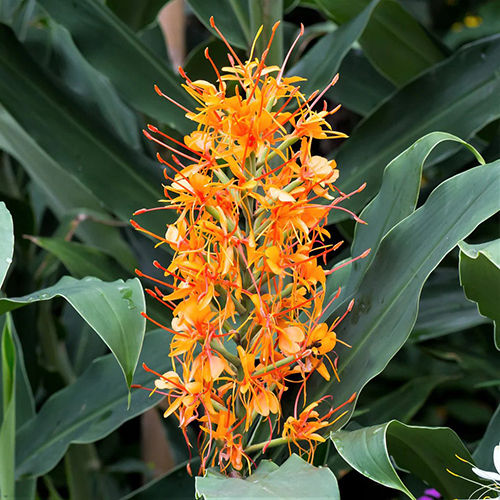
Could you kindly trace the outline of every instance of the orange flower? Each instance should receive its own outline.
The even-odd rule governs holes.
[[[308,455],[309,462],[313,460],[315,449],[318,443],[324,442],[325,438],[319,434],[321,430],[331,425],[345,415],[346,411],[340,415],[334,420],[330,422],[328,420],[332,415],[344,406],[354,401],[356,395],[354,393],[347,401],[336,408],[333,408],[321,418],[319,413],[316,409],[321,401],[312,403],[305,408],[300,414],[298,418],[291,416],[285,422],[282,436],[287,440],[290,448],[290,443],[294,443],[298,447],[301,452],[305,451]],[[305,450],[299,443],[303,441],[307,442],[309,446],[309,450]]]
[[[329,212],[354,193],[344,194],[333,186],[339,175],[336,162],[310,152],[313,139],[330,139],[346,136],[333,130],[327,118],[339,109],[315,108],[337,77],[322,91],[307,97],[300,90],[301,77],[284,77],[284,67],[266,66],[266,58],[278,23],[273,28],[268,47],[258,59],[252,54],[243,63],[212,21],[212,26],[229,48],[229,66],[218,70],[206,50],[205,55],[215,70],[216,83],[192,79],[180,68],[184,88],[196,103],[192,110],[177,104],[197,128],[180,142],[150,124],[145,136],[167,150],[167,154],[157,156],[167,181],[161,207],[138,210],[137,215],[153,210],[170,209],[178,218],[166,226],[163,235],[156,235],[133,221],[133,226],[171,248],[173,255],[167,267],[155,261],[154,265],[164,273],[161,280],[137,271],[138,275],[154,281],[155,287],[147,293],[170,310],[173,318],[169,327],[142,313],[171,336],[169,353],[176,370],[157,375],[154,391],[167,397],[168,406],[164,416],[175,415],[187,440],[187,426],[196,419],[200,424],[201,472],[210,463],[240,471],[245,460],[250,464],[247,450],[258,449],[248,442],[264,419],[272,429],[279,428],[282,417],[281,401],[295,375],[301,374],[303,390],[310,374],[316,371],[329,380],[328,362],[336,375],[335,366],[329,358],[338,340],[333,328],[322,322],[327,273],[319,262],[341,244],[326,244],[330,235],[325,227]],[[330,424],[331,411],[320,417],[317,402],[309,404],[299,415],[285,420],[282,436],[290,443],[308,442],[310,458],[316,443],[323,440],[319,432]],[[156,87],[158,94],[176,103]]]

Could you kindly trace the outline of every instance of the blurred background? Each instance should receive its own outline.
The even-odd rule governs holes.
[[[282,19],[279,44],[270,59],[279,64],[303,22],[306,31],[288,64],[291,73],[308,77],[312,86],[324,86],[338,69],[341,81],[326,95],[332,104],[341,103],[343,108],[331,118],[333,127],[353,137],[344,141],[327,141],[320,154],[336,155],[342,174],[348,177],[350,165],[370,162],[377,173],[368,189],[365,202],[377,191],[384,165],[422,135],[433,130],[449,131],[472,143],[490,162],[500,153],[500,42],[500,0],[383,0],[368,21],[352,23],[369,1],[283,0],[256,2],[205,0],[0,0],[0,197],[13,215],[16,239],[15,256],[5,287],[6,296],[21,296],[50,285],[67,273],[77,278],[92,275],[107,281],[132,277],[136,266],[148,273],[159,252],[146,237],[132,230],[128,221],[135,209],[154,206],[162,195],[162,170],[155,160],[155,147],[140,131],[150,122],[178,139],[192,127],[179,110],[154,92],[153,84],[182,104],[189,105],[176,70],[180,64],[192,79],[216,80],[203,52],[206,46],[219,68],[227,63],[226,47],[207,26],[210,15],[243,57],[262,18],[268,31],[275,19]],[[479,314],[475,304],[466,300],[458,279],[458,250],[447,257],[424,287],[418,319],[409,341],[381,374],[364,389],[354,421],[371,425],[395,418],[411,424],[452,427],[465,442],[473,444],[482,437],[498,403],[500,374],[497,354],[492,347],[493,323]],[[31,463],[38,498],[158,498],[153,480],[175,469],[172,485],[192,484],[183,469],[189,453],[174,421],[162,419],[162,403],[133,392],[133,412],[122,410],[127,397],[119,369],[115,367],[116,393],[101,390],[99,380],[94,377],[92,390],[103,411],[71,424],[80,431],[67,433],[56,463]],[[84,326],[67,303],[55,301],[34,305],[13,314],[36,410],[88,372],[94,359],[109,355],[106,346]],[[420,204],[441,181],[476,164],[469,153],[452,145],[438,148],[426,162]],[[354,499],[363,487],[371,499],[403,498],[395,492],[377,485],[352,470],[330,450],[319,449],[316,463],[329,463],[339,477],[342,498]],[[348,25],[353,39],[331,65],[327,45],[336,40],[337,29]],[[491,218],[474,233],[473,243],[498,237],[498,218]],[[352,241],[354,223],[345,219],[332,226],[334,237]],[[162,232],[166,220],[153,215],[141,217],[141,225]],[[168,322],[165,312],[148,302],[150,313]],[[150,347],[160,365],[163,355],[157,344]],[[80,402],[75,393],[69,407],[76,413]],[[423,491],[425,485],[414,482],[414,492]],[[340,252],[331,264],[347,255]],[[146,484],[144,492],[130,493]]]

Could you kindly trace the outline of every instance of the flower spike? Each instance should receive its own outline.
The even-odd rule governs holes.
[[[342,289],[326,300],[326,276],[369,254],[369,250],[326,271],[327,257],[344,242],[332,242],[326,226],[331,210],[344,210],[360,223],[364,222],[340,204],[363,189],[364,185],[347,195],[335,185],[340,174],[335,161],[314,154],[313,141],[346,137],[333,129],[326,119],[339,108],[329,109],[325,100],[320,111],[312,109],[323,100],[325,92],[339,79],[336,74],[324,90],[305,97],[300,88],[300,78],[284,76],[284,68],[304,31],[303,24],[281,67],[266,65],[266,58],[279,23],[273,26],[269,42],[259,59],[253,55],[262,27],[256,34],[248,60],[243,63],[211,18],[209,23],[227,46],[229,66],[219,69],[206,49],[205,56],[215,71],[216,83],[192,79],[179,67],[184,90],[198,103],[193,111],[171,99],[155,86],[156,93],[179,107],[194,124],[192,132],[179,141],[150,124],[143,135],[165,151],[156,155],[167,181],[161,206],[136,210],[134,216],[167,208],[172,216],[159,236],[131,220],[132,226],[170,248],[172,257],[168,262],[153,261],[158,277],[136,270],[137,275],[154,283],[145,293],[171,310],[173,319],[167,327],[144,311],[140,314],[164,331],[170,342],[168,352],[173,369],[164,373],[143,366],[157,377],[149,393],[164,396],[167,404],[164,416],[176,418],[192,453],[187,431],[195,421],[199,430],[197,445],[201,458],[200,473],[213,464],[229,475],[251,470],[253,453],[286,443],[312,460],[317,444],[324,440],[322,433],[347,413],[344,407],[354,402],[355,395],[335,408],[324,408],[330,396],[308,402],[307,384],[315,372],[327,380],[333,375],[338,381],[336,343],[350,347],[334,330],[353,308],[353,300],[332,324],[323,319]],[[299,384],[291,397],[295,399],[293,416],[284,414],[283,399],[293,384]],[[258,431],[268,437],[264,443],[251,443]]]

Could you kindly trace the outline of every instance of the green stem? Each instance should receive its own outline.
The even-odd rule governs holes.
[[[298,137],[290,137],[285,140],[276,148],[267,155],[267,150],[259,156],[263,159],[259,159],[256,165],[256,176],[260,176],[262,174],[262,170],[264,166],[266,161],[268,161],[278,154],[278,151],[282,151],[285,150],[292,145],[298,140]]]
[[[214,350],[218,352],[220,354],[228,361],[237,367],[241,367],[240,359],[236,356],[229,352],[223,345],[219,344],[214,340],[213,339],[210,343],[210,347]]]
[[[92,476],[92,472],[98,470],[100,465],[95,449],[92,444],[72,444],[68,450],[64,458],[66,475],[68,483],[68,487],[71,500],[85,500],[93,497]]]
[[[279,361],[271,365],[269,365],[253,373],[252,372],[252,377],[255,377],[263,375],[276,369],[287,364],[297,360],[298,359],[296,355],[292,355],[282,359]]]
[[[267,448],[271,448],[279,446],[288,443],[290,440],[287,438],[282,438],[277,438],[270,441],[265,442],[257,443],[248,447],[243,451],[246,453],[250,453],[261,450],[265,447]]]

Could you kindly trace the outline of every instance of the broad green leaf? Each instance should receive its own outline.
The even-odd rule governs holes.
[[[12,261],[14,246],[14,231],[12,217],[5,204],[6,203],[0,202],[0,286],[1,288],[6,275]]]
[[[500,366],[498,363],[498,354],[496,350],[489,352],[484,352],[473,350],[468,345],[460,349],[448,343],[424,348],[427,353],[440,359],[450,362],[457,363],[466,373],[469,380],[473,378],[482,382],[478,383],[488,383],[492,381],[498,382],[500,379]]]
[[[87,500],[93,497],[92,476],[93,471],[91,465],[96,453],[94,448],[93,458],[90,453],[90,449],[92,445],[81,445],[71,444],[64,456],[65,471],[67,486],[70,500]]]
[[[128,391],[122,382],[122,376],[112,355],[110,354],[95,360],[81,376],[71,385],[51,395],[34,418],[29,421],[18,431],[17,438],[16,476],[36,476],[44,474],[53,468],[64,454],[70,443],[89,443],[102,439],[122,424],[149,409],[159,401],[157,397],[149,397],[148,391],[134,390],[129,410],[127,410]],[[168,341],[164,331],[157,330],[146,335],[140,361],[145,362],[152,368],[161,372],[169,369],[170,361],[167,355],[168,349]],[[135,375],[134,383],[147,387],[152,387],[156,376],[140,368]]]
[[[140,3],[135,0],[107,0],[106,4],[114,13],[134,31],[138,31],[154,21],[162,7],[169,1],[167,0],[142,0]]]
[[[326,95],[334,101],[342,104],[342,106],[363,116],[370,114],[380,103],[386,99],[394,92],[395,88],[391,83],[374,70],[364,55],[359,50],[353,49],[344,57],[339,70],[340,77],[337,83]]]
[[[473,458],[478,467],[486,470],[493,471],[495,466],[493,459],[493,448],[499,443],[500,429],[500,404],[491,418],[483,437],[474,451]]]
[[[465,477],[474,478],[470,466],[457,459],[455,454],[466,460],[472,460],[468,451],[454,432],[448,428],[437,428],[409,426],[395,420],[383,424],[351,431],[339,431],[331,433],[331,438],[342,458],[363,475],[379,483],[402,492],[412,499],[416,498],[403,483],[396,472],[391,459],[395,462],[396,466],[411,473],[439,491],[446,498],[468,498],[476,486],[449,473],[446,468]]]
[[[457,268],[439,267],[431,276],[425,285],[420,299],[418,317],[410,337],[411,341],[418,342],[460,331],[485,323],[489,320],[480,315],[475,304],[465,298],[463,291],[459,284]]]
[[[315,467],[294,454],[279,467],[271,461],[261,461],[256,471],[246,479],[231,478],[216,471],[209,470],[204,477],[196,477],[196,494],[207,500],[213,500],[222,498],[248,500],[256,498],[290,499],[295,498],[307,498],[311,497],[331,500],[340,499],[336,478],[332,472],[326,467]]]
[[[213,16],[216,25],[230,44],[242,49],[247,49],[250,45],[255,35],[250,29],[250,15],[247,0],[187,0],[194,13],[207,29],[217,36],[217,33],[210,26],[210,17]]]
[[[370,248],[369,255],[355,262],[349,267],[350,273],[341,292],[341,297],[344,301],[349,299],[359,287],[365,273],[375,258],[381,241],[390,230],[415,210],[419,193],[423,166],[427,158],[437,145],[446,141],[457,142],[467,147],[476,157],[481,164],[485,162],[475,149],[457,137],[441,132],[434,132],[420,139],[388,164],[384,171],[381,188],[378,194],[361,213],[360,218],[367,224],[356,224],[353,243],[351,249],[352,256],[357,257]],[[331,290],[331,285],[327,282],[327,287]],[[328,279],[334,279],[335,273]]]
[[[90,106],[96,106],[102,117],[108,124],[109,129],[135,150],[140,150],[140,132],[138,122],[134,112],[122,101],[109,81],[106,77],[90,65],[80,52],[73,41],[67,29],[49,19],[48,28],[52,53],[53,65],[62,66],[61,76],[65,84],[79,95],[80,100]]]
[[[178,102],[185,104],[189,103],[187,95],[180,86],[180,82],[166,61],[161,60],[143,44],[130,28],[123,23],[110,9],[97,0],[87,0],[79,2],[61,2],[57,0],[38,0],[54,20],[66,27],[71,34],[76,45],[88,62],[109,79],[124,99],[138,110],[180,131],[186,132],[193,128],[185,117],[185,112],[169,102],[159,98],[152,86],[156,83],[163,91]]]
[[[7,312],[37,301],[49,300],[57,296],[62,297],[70,303],[73,307],[102,339],[114,354],[123,371],[127,385],[130,386],[142,346],[145,329],[145,320],[139,313],[145,310],[144,295],[139,280],[135,278],[127,281],[119,280],[110,283],[104,282],[96,278],[88,277],[81,280],[65,276],[55,285],[23,297],[0,299],[0,314]]]
[[[10,317],[8,317],[3,329],[1,341],[2,379],[2,418],[0,422],[0,494],[2,498],[15,498],[15,474],[14,476],[16,442],[15,440],[16,426],[16,350],[10,326]]]
[[[407,82],[421,72],[443,59],[444,53],[414,18],[399,4],[393,0],[383,0],[376,9],[370,22],[360,42],[365,54],[379,71],[392,81],[399,86]],[[369,0],[316,0],[317,4],[330,18],[339,23],[344,23],[356,16],[369,2]],[[390,52],[390,57],[386,56]]]
[[[94,276],[102,280],[109,281],[115,280],[129,273],[124,269],[113,259],[108,255],[96,248],[79,243],[62,239],[56,238],[30,237],[30,240],[37,245],[46,250],[60,260],[72,275],[73,277],[81,279],[87,276]]]
[[[105,247],[122,261],[132,268],[130,250],[126,248],[116,228],[109,225],[93,222],[101,220],[106,221],[111,218],[102,207],[102,203],[76,178],[70,164],[66,170],[46,153],[34,140],[14,119],[0,104],[0,147],[17,159],[43,194],[49,206],[57,217],[64,219],[69,217],[73,220],[85,216],[86,220],[81,222],[75,233],[86,242]]]
[[[500,350],[500,310],[499,306],[500,288],[500,239],[477,245],[470,245],[462,241],[459,243],[460,249],[460,281],[464,289],[467,298],[477,303],[479,311],[482,315],[492,319],[494,323],[494,336],[496,348]]]
[[[368,223],[365,225],[357,224],[351,252],[355,256],[361,253],[367,248],[371,248],[371,252],[366,258],[353,263],[352,270],[349,281],[349,290],[355,284],[359,284],[364,274],[374,259],[380,243],[387,233],[395,226],[414,211],[417,203],[423,166],[430,153],[440,144],[446,141],[458,142],[468,148],[474,155],[480,164],[484,164],[482,157],[474,148],[459,138],[447,133],[433,132],[420,139],[388,164],[384,172],[381,189],[377,195],[362,212],[360,217]]]
[[[360,411],[363,412],[359,417],[353,416],[355,420],[363,425],[373,425],[385,422],[392,419],[396,419],[404,423],[408,422],[424,404],[430,394],[436,386],[445,381],[447,377],[432,375],[415,378],[403,385],[398,389],[375,400],[370,404],[361,406]]]
[[[301,83],[301,91],[307,95],[311,94],[316,90],[321,90],[327,86],[337,72],[343,59],[355,41],[361,36],[367,25],[371,17],[373,12],[380,0],[372,0],[366,8],[358,15],[351,20],[336,30],[322,37],[299,61],[290,71],[290,75],[296,75],[307,78],[307,81]]]
[[[74,176],[74,172],[64,169],[43,150],[35,141],[13,118],[4,107],[0,106],[0,148],[6,151],[20,162],[37,185],[42,189],[55,213],[62,213],[74,207],[86,207],[104,213],[98,199]]]
[[[20,428],[20,426],[33,417],[35,413],[35,404],[29,380],[27,374],[23,354],[22,347],[20,342],[14,324],[9,314],[0,316],[0,331],[9,330],[14,342],[16,352],[15,353],[16,362],[15,387],[16,394],[15,398],[16,408],[15,412],[16,416],[16,428]],[[0,383],[0,393],[3,399],[3,388]],[[0,363],[0,370],[2,370],[1,365]],[[0,411],[0,418],[2,413]]]
[[[154,188],[155,179],[152,173],[156,167],[154,162],[132,150],[103,128],[74,97],[56,86],[30,57],[8,28],[0,25],[0,101],[21,126],[33,136],[41,147],[66,170],[74,175],[107,207],[124,220],[128,221],[133,211],[148,204],[153,204],[158,196],[158,190]],[[113,190],[108,186],[111,178]],[[88,5],[88,1],[77,5]]]
[[[340,382],[320,383],[318,394],[333,393],[337,402],[344,402],[354,393],[359,393],[366,383],[385,368],[387,364],[408,338],[416,319],[421,288],[431,272],[447,254],[451,250],[480,224],[499,209],[498,191],[500,187],[500,161],[476,167],[453,177],[438,186],[431,194],[425,204],[390,230],[382,240],[370,266],[360,283],[353,309],[336,329],[337,337],[347,342],[353,347],[337,346],[336,351],[339,357],[338,370]],[[348,416],[338,422],[342,426],[348,420]]]
[[[439,130],[467,139],[484,126],[500,116],[500,100],[496,97],[500,92],[500,75],[497,70],[500,63],[500,35],[464,47],[450,58],[435,66],[401,89],[361,122],[348,139],[339,149],[335,157],[341,169],[338,185],[347,194],[367,182],[365,190],[349,199],[343,206],[357,213],[378,190],[381,185],[383,170],[388,163],[423,135]],[[348,217],[344,212],[336,211],[331,220],[338,221]]]

